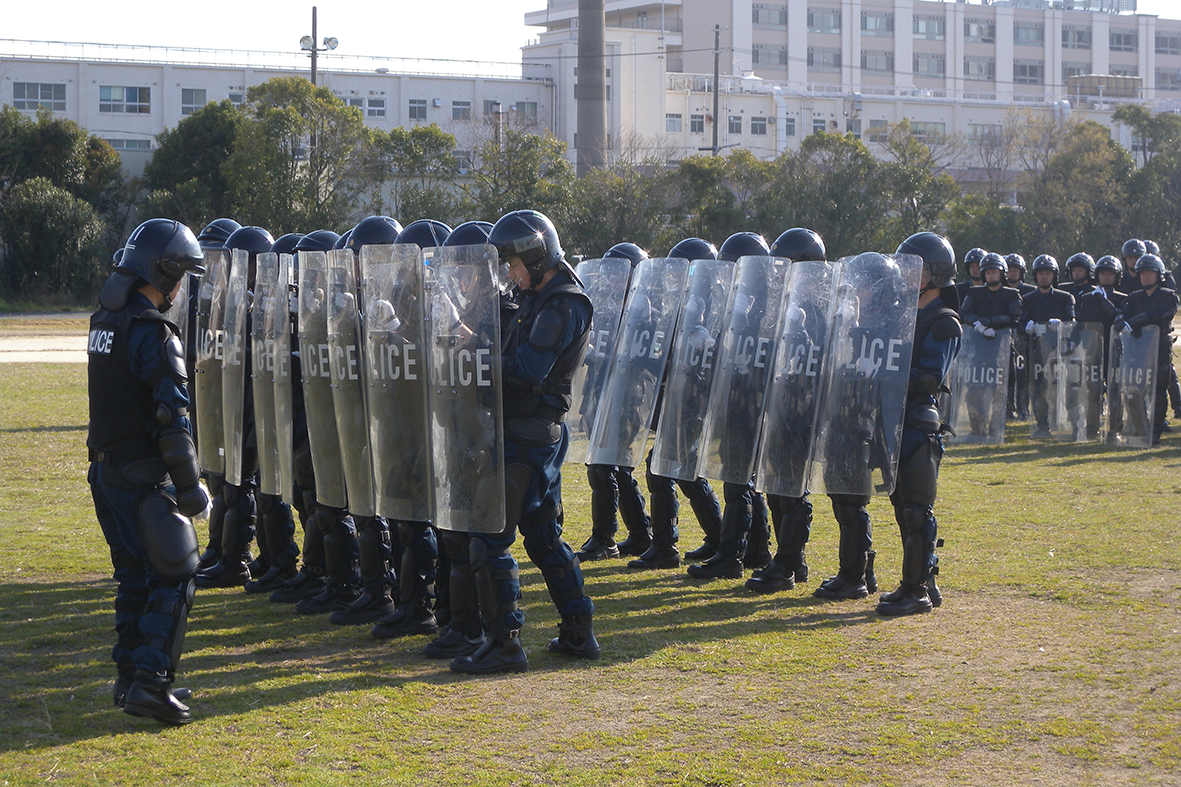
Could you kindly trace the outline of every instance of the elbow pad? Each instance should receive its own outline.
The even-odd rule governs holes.
[[[197,487],[200,476],[196,451],[191,435],[187,430],[179,428],[166,428],[157,433],[157,447],[174,483],[179,493]]]

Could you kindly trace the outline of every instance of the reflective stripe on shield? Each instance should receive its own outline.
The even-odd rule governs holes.
[[[688,263],[685,259],[662,258],[642,260],[634,271],[606,381],[603,388],[586,459],[588,463],[635,468],[642,462],[657,396],[668,358],[680,302],[688,272]]]
[[[576,370],[572,382],[572,402],[567,424],[570,435],[570,445],[565,461],[580,462],[586,460],[589,439],[605,383],[610,371],[613,352],[618,339],[618,331],[625,300],[628,295],[632,267],[629,260],[620,258],[606,258],[584,261],[577,266],[577,273],[593,306],[589,341],[582,365]]]
[[[917,256],[868,253],[841,260],[833,329],[830,335],[828,382],[818,427],[811,490],[859,496],[887,495],[894,490],[909,377],[922,261]]]
[[[375,515],[373,493],[373,472],[370,459],[368,419],[365,398],[365,378],[360,313],[357,299],[354,251],[340,248],[329,253],[328,341],[330,349],[330,367],[334,408],[350,511],[361,516]]]
[[[1142,328],[1139,335],[1112,330],[1108,376],[1109,398],[1108,417],[1105,440],[1133,448],[1146,448],[1152,446],[1155,409],[1155,391],[1157,383],[1159,346],[1160,340],[1158,325],[1147,325]]]
[[[767,386],[771,375],[785,280],[790,270],[790,261],[768,256],[748,256],[739,259],[727,310],[725,327],[718,356],[717,370],[712,384],[709,407],[703,429],[697,475],[744,486],[753,476]]]
[[[962,337],[960,351],[952,365],[951,380],[951,406],[947,421],[957,434],[944,438],[958,443],[975,444],[1002,444],[1004,439],[1008,374],[1010,365],[1012,329],[997,329],[995,337],[989,338],[974,330],[967,330]]]
[[[278,255],[268,252],[257,254],[254,303],[252,308],[251,335],[252,376],[251,387],[253,396],[255,429],[259,466],[259,489],[263,494],[282,495],[279,464],[275,406],[275,347],[273,337],[273,327],[279,307]],[[287,306],[285,287],[282,294],[282,316],[286,316]]]
[[[767,395],[757,467],[756,488],[766,493],[791,497],[801,497],[807,492],[815,428],[822,400],[821,394],[825,380],[825,356],[835,303],[835,265],[824,261],[793,262],[780,320],[774,367]]]
[[[278,261],[278,279],[273,311],[269,309],[267,330],[274,347],[274,398],[275,440],[282,499],[289,504],[294,504],[294,397],[297,390],[292,378],[292,317],[289,310],[289,298],[295,287],[295,258],[289,254],[281,254]]]
[[[254,469],[244,467],[243,445],[244,441],[244,399],[247,380],[246,358],[248,337],[246,332],[248,299],[247,293],[248,253],[240,248],[232,251],[225,310],[224,329],[225,339],[222,368],[223,431],[225,443],[225,482],[234,485],[240,485],[244,476],[248,476]]]
[[[369,416],[369,439],[374,475],[375,508],[378,515],[406,521],[426,521],[432,519],[432,473],[428,413],[428,376],[424,308],[424,269],[421,249],[415,244],[362,246],[360,257],[364,284],[365,367]]]
[[[434,468],[434,524],[440,529],[464,532],[501,532],[505,526],[504,442],[502,417],[498,257],[494,246],[485,245],[435,248],[427,272],[427,292],[432,464]]]
[[[224,345],[223,322],[228,272],[228,256],[223,250],[206,250],[204,264],[206,272],[200,279],[198,295],[194,392],[197,417],[198,453],[202,472],[221,474],[225,471],[222,407],[222,362]]]
[[[339,508],[347,507],[343,466],[335,418],[331,378],[330,347],[328,343],[327,302],[329,289],[327,253],[302,251],[298,253],[299,269],[299,334],[302,383],[309,439],[318,501],[323,505]]]
[[[687,285],[681,301],[680,314],[673,342],[670,366],[666,376],[663,402],[653,449],[652,472],[660,476],[688,480],[696,478],[701,435],[714,372],[717,343],[725,326],[725,314],[736,265],[730,261],[697,260],[690,265]]]

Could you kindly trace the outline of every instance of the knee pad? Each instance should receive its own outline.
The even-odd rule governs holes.
[[[616,487],[615,471],[617,467],[605,465],[593,464],[587,466],[587,476],[589,485],[592,490],[612,489]]]
[[[923,506],[932,506],[936,500],[938,472],[943,452],[942,444],[937,436],[931,435],[910,454],[899,462],[895,491],[890,497],[902,503],[911,503]]]
[[[504,471],[505,475],[505,505],[506,519],[504,532],[510,531],[517,526],[521,519],[524,502],[528,493],[533,474],[529,466],[521,463],[507,464]]]
[[[464,533],[442,530],[440,534],[445,553],[453,566],[470,564],[470,536]]]
[[[195,575],[199,564],[199,549],[196,533],[191,521],[180,513],[172,499],[163,493],[153,491],[142,498],[136,506],[136,521],[147,561],[157,575],[166,580],[176,581],[185,580]]]

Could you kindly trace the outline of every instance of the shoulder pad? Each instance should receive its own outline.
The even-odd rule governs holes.
[[[554,299],[545,304],[541,310],[537,313],[530,331],[529,344],[539,350],[550,350],[556,346],[560,340],[570,316],[570,309],[566,299]]]
[[[179,338],[167,324],[163,326],[165,335],[161,347],[161,370],[179,386],[184,386],[188,380],[185,358],[184,348]]]
[[[930,332],[933,338],[940,341],[944,341],[962,336],[963,331],[959,320],[955,317],[954,313],[948,312],[937,317],[931,327]]]

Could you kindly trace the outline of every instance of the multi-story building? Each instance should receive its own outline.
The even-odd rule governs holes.
[[[1131,145],[1129,134],[1111,121],[1111,112],[1126,101],[1144,102],[1157,111],[1181,107],[1181,21],[1134,13],[1136,0],[977,0],[956,3],[927,0],[663,0],[609,0],[606,4],[608,71],[608,132],[614,140],[636,135],[664,145],[678,158],[712,147],[715,32],[717,27],[720,57],[718,147],[742,146],[767,159],[798,145],[803,136],[818,131],[852,132],[873,147],[888,125],[907,118],[919,133],[979,136],[1001,125],[1012,106],[1047,112],[1072,112],[1108,125],[1121,142]],[[537,41],[524,48],[526,62],[548,66],[556,85],[555,134],[575,144],[574,90],[578,17],[577,0],[550,0],[546,9],[525,15],[527,24],[546,28]]]

